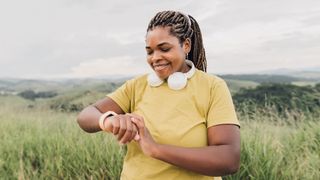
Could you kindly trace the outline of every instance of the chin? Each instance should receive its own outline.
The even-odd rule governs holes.
[[[156,72],[157,75],[160,79],[165,80],[169,77],[169,74],[164,74],[162,73],[160,74]]]
[[[163,75],[157,74],[160,79],[165,80],[170,76],[168,75]]]
[[[167,72],[159,72],[155,71],[155,72],[159,78],[164,80],[168,78],[172,73],[170,72],[165,71]]]

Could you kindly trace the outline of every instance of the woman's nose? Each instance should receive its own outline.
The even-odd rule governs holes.
[[[155,62],[160,59],[161,59],[161,52],[155,51],[154,52],[152,56],[152,61]]]

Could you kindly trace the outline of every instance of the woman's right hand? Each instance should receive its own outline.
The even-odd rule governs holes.
[[[104,124],[105,130],[113,134],[121,144],[126,144],[132,141],[133,139],[138,140],[139,138],[137,127],[131,120],[131,116],[127,114],[120,114],[118,115],[117,115],[109,117],[106,119]]]

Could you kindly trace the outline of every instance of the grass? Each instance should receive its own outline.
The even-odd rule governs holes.
[[[65,179],[117,179],[120,175],[122,163],[122,158],[126,150],[117,144],[112,137],[104,133],[88,134],[80,130],[75,120],[76,114],[56,112],[40,108],[36,109],[25,107],[17,108],[17,105],[12,105],[13,109],[1,105],[0,112],[0,173],[2,178],[7,179],[46,179],[50,178]],[[7,105],[9,100],[14,104],[23,104],[24,100],[13,98],[2,98],[1,102],[5,101]]]
[[[320,122],[308,122],[300,124],[296,126],[281,125],[277,126],[272,124],[257,122],[251,122],[249,123],[242,123],[241,165],[240,170],[236,175],[225,178],[228,179],[276,179],[319,179],[320,175],[319,167],[320,167]]]
[[[89,134],[82,131],[75,122],[76,114],[59,112],[48,109],[43,101],[35,102],[27,101],[15,96],[0,96],[0,179],[118,179],[120,175],[125,148],[118,145],[112,137],[104,133]],[[241,166],[238,173],[223,178],[228,179],[320,179],[320,122],[318,118],[301,114],[294,114],[294,118],[289,116],[285,119],[271,113],[267,115],[258,113],[252,114],[240,114],[242,143],[241,156]],[[298,116],[299,120],[294,123],[289,123]]]

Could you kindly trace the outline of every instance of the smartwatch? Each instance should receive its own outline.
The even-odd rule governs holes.
[[[114,112],[112,111],[108,111],[106,112],[100,116],[99,121],[99,125],[102,130],[105,131],[105,128],[104,123],[107,118],[113,116],[118,115]]]

